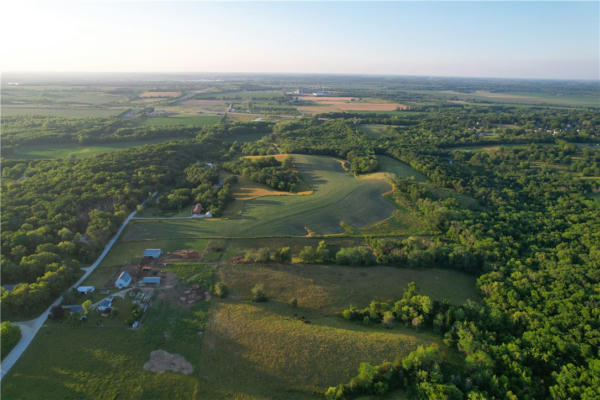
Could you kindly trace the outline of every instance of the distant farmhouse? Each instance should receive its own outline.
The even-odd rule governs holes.
[[[131,283],[132,279],[130,275],[130,274],[125,271],[123,271],[116,280],[115,285],[117,288],[122,289],[128,287]]]

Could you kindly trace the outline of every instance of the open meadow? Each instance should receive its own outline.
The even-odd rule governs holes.
[[[307,229],[318,234],[342,233],[344,229],[339,225],[343,222],[358,228],[368,226],[387,218],[391,217],[395,208],[393,204],[383,198],[382,194],[392,189],[389,183],[381,177],[367,178],[357,178],[344,171],[339,160],[329,157],[305,155],[294,155],[298,168],[308,182],[312,184],[314,191],[312,195],[265,196],[244,201],[241,215],[237,217],[213,219],[134,220],[125,231],[123,240],[142,240],[167,238],[298,236],[302,236],[308,233]]]

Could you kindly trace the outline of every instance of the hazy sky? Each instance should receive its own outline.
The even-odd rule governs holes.
[[[234,3],[131,1],[43,1],[35,3],[19,0],[5,0],[0,7],[3,16],[1,25],[0,71],[160,72],[276,72],[381,74],[600,79],[600,11],[599,2],[385,2],[381,3],[343,2],[292,2]]]

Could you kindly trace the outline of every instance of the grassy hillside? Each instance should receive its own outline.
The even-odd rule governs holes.
[[[398,354],[406,354],[421,344],[438,343],[444,348],[439,337],[428,333],[417,333],[410,329],[400,328],[388,330],[378,327],[367,327],[343,321],[338,318],[301,311],[311,324],[306,324],[294,317],[294,310],[285,303],[264,303],[260,305],[247,303],[220,303],[214,310],[206,331],[201,357],[203,361],[199,371],[203,383],[223,398],[269,399],[310,398],[315,394],[321,393],[332,383],[349,379],[362,361],[379,362],[393,359]]]
[[[298,167],[306,179],[314,187],[314,194],[306,196],[266,196],[245,201],[242,207],[242,215],[228,219],[182,220],[135,220],[127,229],[123,237],[124,241],[147,239],[205,237],[250,237],[296,235],[306,235],[308,229],[319,234],[339,233],[344,231],[340,225],[341,221],[356,227],[369,226],[391,216],[395,207],[383,198],[382,194],[390,190],[392,186],[379,176],[358,178],[344,171],[339,161],[331,157],[304,155],[293,155]]]

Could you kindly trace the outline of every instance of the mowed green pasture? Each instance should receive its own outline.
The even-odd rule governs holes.
[[[230,237],[301,236],[307,234],[307,229],[317,234],[343,233],[342,222],[358,228],[371,225],[391,216],[395,208],[393,204],[383,198],[382,194],[391,189],[390,183],[380,177],[367,177],[357,178],[344,171],[339,160],[330,157],[305,155],[294,155],[298,168],[314,189],[314,194],[303,196],[266,196],[245,201],[243,205],[241,216],[227,219],[208,219],[134,220],[128,227],[123,236],[123,241],[133,240],[173,238]]]
[[[181,114],[181,115],[145,118],[142,123],[142,125],[147,126],[163,127],[172,126],[205,127],[217,124],[222,118],[222,116],[214,115],[197,115]]]
[[[93,145],[63,144],[55,146],[49,145],[38,145],[22,146],[16,149],[12,154],[6,155],[7,158],[30,159],[82,158],[91,157],[100,154],[125,150],[132,147],[163,142],[173,138],[166,138],[164,139],[152,139],[140,141],[109,143],[98,145]]]
[[[364,308],[373,300],[392,302],[399,299],[409,282],[415,282],[420,292],[437,300],[447,300],[452,304],[462,304],[468,299],[475,300],[479,299],[474,276],[452,270],[440,269],[413,269],[383,266],[361,267],[353,267],[333,265],[296,264],[288,265],[232,265],[221,267],[217,270],[217,275],[230,289],[230,298],[237,300],[249,300],[251,296],[250,290],[257,283],[264,283],[265,290],[270,299],[285,302],[296,296],[300,310],[310,310],[327,314],[335,314],[351,305]]]
[[[123,324],[107,320],[102,327],[89,320],[75,328],[65,321],[61,323],[48,321],[38,334],[28,349],[2,382],[1,395],[2,399],[45,399],[49,400],[80,399],[162,399],[166,398],[181,399],[203,399],[196,374],[187,376],[170,372],[156,373],[143,370],[143,365],[149,358],[151,351],[161,349],[184,356],[194,367],[194,371],[198,370],[202,339],[198,333],[204,325],[202,315],[208,308],[208,303],[200,303],[189,309],[162,302],[155,302],[147,312],[142,329],[134,331],[130,330]]]

